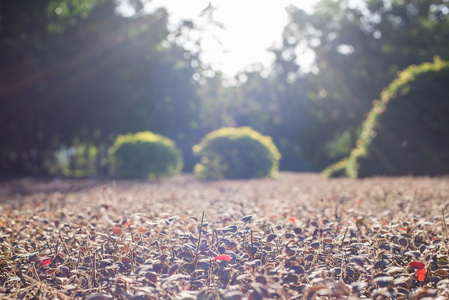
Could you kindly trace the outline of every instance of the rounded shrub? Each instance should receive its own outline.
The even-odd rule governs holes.
[[[194,154],[201,157],[201,161],[195,165],[194,172],[199,179],[235,179],[261,177],[276,177],[279,164],[280,154],[270,137],[262,135],[249,127],[241,127],[239,128],[221,128],[206,135],[201,142],[193,147]]]
[[[110,150],[110,163],[112,175],[119,178],[133,178],[150,179],[173,176],[179,174],[183,166],[183,162],[181,153],[176,147],[174,142],[167,138],[148,131],[131,134],[122,135],[118,136]]]

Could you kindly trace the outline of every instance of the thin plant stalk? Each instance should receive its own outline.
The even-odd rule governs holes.
[[[197,264],[199,255],[200,244],[201,244],[202,231],[204,220],[204,212],[203,210],[201,221],[199,228],[199,235],[197,247],[195,255],[194,265],[196,268]]]

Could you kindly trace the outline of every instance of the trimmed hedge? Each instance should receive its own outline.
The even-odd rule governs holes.
[[[193,147],[194,154],[201,157],[201,162],[195,165],[194,172],[199,179],[235,179],[261,177],[276,177],[278,170],[280,154],[270,137],[262,135],[249,127],[242,127],[238,128],[221,128],[206,135],[199,144]]]
[[[112,175],[119,178],[129,178],[152,179],[173,176],[179,174],[183,166],[183,162],[181,153],[176,147],[173,141],[165,137],[148,131],[118,136],[110,150],[110,160]]]
[[[361,128],[361,134],[349,156],[325,169],[322,173],[325,177],[340,175],[345,175],[351,178],[378,175],[436,175],[449,174],[449,63],[436,58],[434,62],[410,66],[400,73],[396,79],[381,93],[381,99],[373,101],[373,106]]]

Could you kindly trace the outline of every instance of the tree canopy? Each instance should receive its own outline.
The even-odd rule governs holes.
[[[186,171],[191,171],[196,162],[191,149],[206,134],[223,126],[250,126],[264,135],[271,136],[282,155],[280,170],[318,171],[348,155],[360,134],[362,124],[379,94],[395,77],[398,71],[410,65],[432,61],[436,55],[445,60],[449,60],[449,2],[445,0],[364,0],[355,5],[350,0],[321,0],[316,6],[315,12],[309,13],[292,6],[288,10],[290,20],[282,36],[283,44],[270,49],[275,61],[269,74],[256,67],[242,71],[236,78],[234,85],[226,85],[220,72],[210,69],[202,60],[201,41],[192,34],[197,28],[194,20],[186,20],[173,30],[168,29],[168,14],[163,8],[150,13],[144,10],[145,0],[127,1],[136,13],[126,18],[118,12],[119,0],[29,0],[13,1],[1,0],[0,5],[0,107],[0,174],[5,176],[55,173],[62,172],[55,165],[56,157],[64,150],[69,158],[69,169],[92,168],[91,174],[103,172],[107,149],[118,135],[149,130],[174,140],[183,153]],[[309,71],[301,63],[302,52],[314,52],[314,63]]]
[[[143,128],[166,132],[168,136],[180,135],[194,117],[191,113],[194,109],[197,86],[191,76],[196,71],[191,62],[196,59],[194,55],[167,40],[167,13],[163,10],[133,18],[124,18],[116,13],[116,3],[112,1],[36,1],[21,1],[22,6],[10,5],[10,1],[2,1],[1,12],[2,20],[0,40],[1,62],[1,78],[0,97],[2,104],[0,120],[4,123],[2,133],[1,160],[2,170],[37,173],[46,172],[48,166],[44,164],[62,144],[69,147],[76,139],[99,146],[108,142],[117,134],[137,131]]]
[[[448,1],[435,0],[425,1],[418,0],[400,1],[367,0],[356,6],[351,5],[351,0],[323,0],[318,3],[316,13],[308,14],[294,7],[289,8],[291,20],[284,33],[284,52],[301,51],[312,49],[315,55],[315,68],[316,74],[310,82],[309,87],[312,91],[310,105],[314,111],[309,134],[317,138],[310,141],[308,157],[320,168],[346,154],[357,139],[357,130],[371,108],[372,102],[379,94],[394,78],[397,72],[412,64],[432,61],[435,54],[445,60],[449,58],[449,41],[444,37],[449,35]]]

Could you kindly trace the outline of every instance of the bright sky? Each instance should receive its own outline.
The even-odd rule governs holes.
[[[214,20],[223,23],[225,27],[225,31],[216,29],[210,34],[203,37],[203,61],[209,64],[216,70],[220,70],[228,77],[233,77],[238,71],[242,71],[246,66],[261,63],[266,67],[270,66],[274,56],[265,50],[276,44],[280,44],[281,40],[283,27],[287,24],[288,18],[285,8],[290,5],[294,5],[307,11],[311,11],[317,0],[211,0],[212,5],[216,8],[213,16]],[[209,5],[209,0],[154,0],[150,2],[151,7],[157,7],[164,6],[170,13],[170,22],[174,24],[181,19],[194,19]],[[218,43],[213,37],[214,35],[222,44]]]

